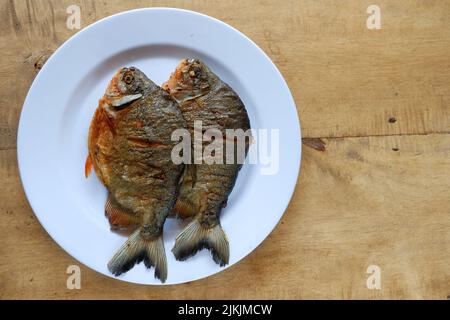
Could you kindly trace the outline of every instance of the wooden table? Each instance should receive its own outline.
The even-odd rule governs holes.
[[[0,298],[142,298],[146,299],[187,298],[272,298],[393,299],[418,298],[446,299],[450,290],[450,1],[312,1],[168,1],[90,1],[72,0],[66,1],[0,0],[0,44],[2,56],[0,63],[0,244]],[[81,265],[66,253],[52,240],[36,219],[25,197],[19,177],[16,154],[16,135],[20,112],[31,82],[48,56],[76,31],[66,28],[67,8],[71,3],[81,6],[82,28],[103,17],[128,9],[152,6],[169,6],[192,9],[223,20],[249,36],[271,57],[285,77],[296,100],[303,133],[303,155],[301,173],[294,196],[280,224],[265,242],[244,260],[225,271],[203,280],[176,286],[154,287],[134,285],[111,279]],[[381,8],[381,30],[370,30],[366,27],[367,7],[374,2]],[[73,263],[81,266],[81,290],[68,290],[66,268]],[[371,265],[379,266],[381,273],[381,289],[368,289],[366,270]]]

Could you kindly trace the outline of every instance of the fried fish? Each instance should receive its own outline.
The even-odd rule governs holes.
[[[129,270],[137,263],[143,261],[147,268],[155,267],[155,277],[164,282],[167,277],[167,265],[162,236],[164,223],[168,214],[171,212],[177,196],[178,185],[183,166],[174,164],[171,159],[171,151],[175,143],[171,139],[171,135],[174,130],[186,127],[186,123],[174,99],[166,92],[150,80],[138,68],[120,68],[110,82],[104,95],[100,100],[89,129],[88,146],[89,153],[84,171],[87,177],[92,167],[98,177],[108,190],[108,198],[105,207],[105,213],[113,229],[129,228],[132,233],[128,239],[108,263],[108,269],[116,276]]]
[[[193,219],[183,231],[177,236],[175,245],[172,250],[177,260],[184,260],[204,248],[210,249],[215,262],[222,266],[229,263],[229,245],[227,237],[220,224],[219,218],[222,208],[226,206],[228,197],[234,186],[242,163],[236,161],[232,163],[214,164],[188,164],[184,172],[177,201],[174,210],[180,217],[193,217]],[[195,131],[195,121],[201,121],[204,129],[212,129],[219,130],[225,137],[227,129],[242,129],[245,133],[250,127],[250,122],[244,104],[236,93],[202,62],[196,59],[182,61],[168,80],[163,86],[179,104],[180,109],[191,133]],[[246,142],[244,160],[248,149],[248,144]]]

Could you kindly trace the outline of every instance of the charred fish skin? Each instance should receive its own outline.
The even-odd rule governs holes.
[[[162,235],[165,219],[171,211],[178,193],[178,182],[183,169],[182,165],[175,165],[171,159],[171,151],[176,142],[170,141],[173,130],[186,127],[186,123],[174,99],[150,80],[137,68],[121,68],[113,78],[100,102],[90,126],[88,142],[89,155],[86,164],[86,174],[89,174],[90,166],[94,167],[96,174],[109,191],[105,212],[113,229],[129,228],[133,233],[108,263],[108,269],[116,276],[125,272],[141,261],[148,267],[155,267],[155,277],[164,282],[167,277],[167,264]]]
[[[189,164],[185,169],[177,201],[173,210],[181,217],[194,217],[192,222],[178,235],[175,245],[172,251],[178,260],[184,260],[204,248],[210,249],[215,262],[222,266],[229,263],[229,245],[227,237],[220,224],[220,212],[227,202],[228,197],[234,186],[242,163],[227,164],[224,160],[224,164]],[[163,86],[178,102],[183,115],[192,134],[194,130],[194,121],[202,120],[202,130],[213,129],[219,129],[225,138],[226,129],[241,129],[246,132],[250,127],[249,117],[243,103],[237,94],[202,62],[198,59],[182,60],[168,81]],[[247,143],[244,150],[246,155],[248,148]]]

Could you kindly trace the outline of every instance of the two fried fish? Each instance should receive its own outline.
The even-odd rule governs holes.
[[[85,174],[89,175],[92,167],[100,180],[109,191],[104,210],[112,229],[126,229],[132,234],[108,263],[108,269],[116,276],[126,272],[142,260],[147,268],[155,267],[155,277],[164,282],[167,278],[167,264],[162,236],[165,219],[174,213],[181,218],[193,218],[186,228],[178,235],[172,252],[178,260],[184,260],[204,248],[209,249],[215,262],[222,266],[229,263],[229,244],[219,219],[222,208],[226,206],[228,197],[233,188],[242,164],[236,160],[231,164],[199,164],[193,163],[177,165],[172,161],[171,154],[178,141],[171,141],[172,133],[179,128],[187,129],[192,136],[195,129],[194,122],[200,120],[205,128],[213,128],[225,135],[227,129],[241,129],[246,132],[251,126],[245,107],[238,95],[203,63],[196,59],[182,61],[162,88],[153,83],[143,72],[133,67],[120,69],[111,80],[95,112],[89,129],[88,146],[89,155],[86,161]],[[245,155],[249,147],[245,143]]]

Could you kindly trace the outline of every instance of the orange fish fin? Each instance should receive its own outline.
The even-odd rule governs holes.
[[[114,201],[109,194],[107,201],[105,205],[105,215],[108,219],[112,229],[122,229],[127,227],[133,225],[137,224],[137,219],[124,209],[120,208],[118,204]]]
[[[93,163],[92,164],[92,159],[88,153],[87,159],[86,157],[85,168],[85,177],[87,178],[90,174],[92,169]]]
[[[185,197],[179,197],[176,202],[174,206],[173,210],[179,218],[183,218],[182,219],[194,216],[198,213],[198,210],[196,210],[196,206],[190,201],[189,200],[184,198]]]
[[[116,134],[116,130],[115,125],[113,121],[109,116],[105,109],[103,108],[100,109],[103,111],[103,119],[105,120],[106,124],[108,127],[113,136],[117,135]]]

